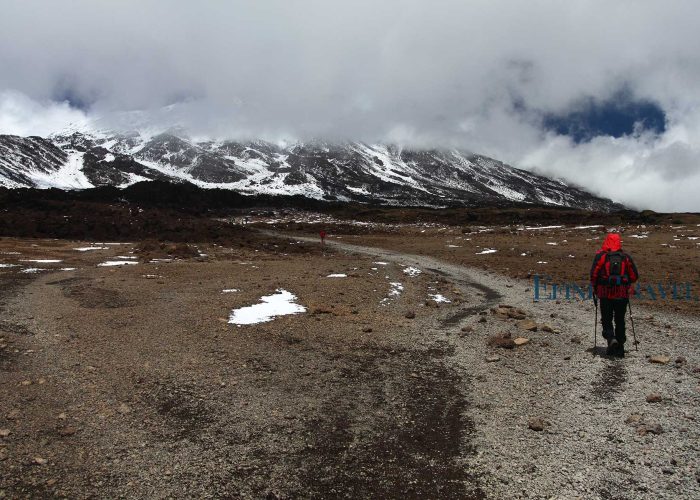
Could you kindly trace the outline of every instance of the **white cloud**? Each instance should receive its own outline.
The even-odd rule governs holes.
[[[29,135],[39,135],[43,136],[73,126],[82,127],[87,125],[88,119],[84,113],[70,107],[67,103],[47,102],[43,104],[33,100],[22,94],[14,91],[0,90],[0,133],[24,136]]]
[[[700,3],[680,0],[567,0],[473,0],[400,0],[337,2],[326,0],[258,0],[202,3],[181,0],[98,2],[83,0],[4,0],[0,22],[0,132],[41,133],[85,118],[81,113],[51,102],[70,95],[90,104],[89,116],[104,126],[127,126],[146,122],[160,126],[183,125],[196,134],[236,137],[392,140],[424,146],[458,146],[564,178],[633,206],[670,210],[700,210],[698,148],[700,144],[700,55],[697,50],[697,20],[700,16]],[[661,137],[600,138],[582,146],[543,132],[536,113],[523,113],[512,106],[514,99],[539,113],[563,111],[584,96],[605,100],[625,85],[636,96],[657,101],[669,118],[669,130]]]

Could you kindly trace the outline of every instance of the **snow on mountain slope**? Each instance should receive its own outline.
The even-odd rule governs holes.
[[[69,161],[68,154],[48,140],[38,137],[23,137],[4,135],[0,137],[0,185],[12,188],[26,186],[38,186],[43,180],[53,176],[58,177],[60,172]]]
[[[353,143],[332,144],[320,142],[300,143],[282,146],[262,141],[195,141],[176,131],[157,134],[94,132],[71,130],[45,138],[33,137],[0,136],[0,185],[11,188],[26,187],[77,189],[106,185],[124,187],[140,181],[157,179],[192,183],[203,188],[231,189],[247,194],[298,195],[318,199],[383,203],[391,205],[443,206],[448,205],[476,206],[484,204],[529,203],[612,211],[620,206],[564,183],[511,167],[493,159],[456,150],[425,150],[403,149],[393,145]]]

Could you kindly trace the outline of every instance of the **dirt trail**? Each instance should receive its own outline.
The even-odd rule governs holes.
[[[309,473],[305,490],[323,498],[339,496],[368,498],[378,495],[385,498],[485,498],[479,478],[469,467],[475,451],[471,443],[474,426],[469,416],[471,380],[468,373],[455,369],[451,360],[456,350],[454,337],[445,336],[445,330],[455,326],[464,318],[494,305],[501,296],[499,292],[480,283],[469,269],[423,256],[406,254],[384,249],[348,244],[334,239],[330,245],[351,254],[362,254],[403,266],[414,267],[448,280],[460,290],[469,305],[447,314],[438,314],[419,327],[419,336],[413,338],[410,349],[367,351],[361,364],[351,378],[370,376],[365,387],[349,386],[343,400],[352,401],[351,408],[335,402],[323,411],[332,429],[319,427],[318,444],[298,465]],[[342,442],[353,436],[349,427],[361,423],[371,439],[361,439],[348,449]],[[317,238],[290,236],[293,240],[317,243]],[[283,233],[263,230],[264,235],[287,238]]]
[[[687,498],[700,496],[700,428],[695,421],[700,404],[700,353],[697,336],[700,326],[699,317],[635,307],[637,334],[640,339],[640,351],[628,351],[624,361],[605,356],[600,337],[597,351],[592,350],[593,310],[591,304],[579,300],[534,302],[530,282],[510,279],[497,274],[443,263],[433,258],[356,245],[332,239],[326,243],[344,251],[368,254],[443,275],[471,292],[471,305],[440,316],[440,327],[467,326],[474,332],[458,337],[454,328],[444,340],[454,351],[443,359],[446,369],[461,375],[466,414],[473,427],[469,433],[469,444],[476,451],[468,462],[470,470],[480,477],[480,488],[489,498]],[[515,322],[482,312],[499,302],[524,309],[541,326],[537,332],[522,331]],[[530,339],[527,345],[510,351],[486,346],[488,337],[504,332]],[[538,433],[528,428],[531,419],[543,419],[545,430]],[[651,364],[647,358],[659,354],[669,356],[669,364]],[[662,395],[661,403],[647,403],[646,398],[652,391]],[[555,331],[540,330],[544,323]]]
[[[358,253],[389,261],[406,266],[418,266],[419,269],[447,278],[475,298],[476,304],[470,307],[462,309],[459,314],[466,316],[493,306],[502,296],[501,292],[484,284],[482,271],[448,263],[431,257],[406,253],[380,248],[347,243],[336,239],[328,239],[325,244],[350,252]],[[262,234],[318,244],[318,238],[293,235],[267,230],[259,230]],[[445,324],[454,325],[459,322],[460,317],[450,317]]]

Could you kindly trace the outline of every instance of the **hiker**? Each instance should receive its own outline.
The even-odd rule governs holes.
[[[326,234],[325,230],[321,230],[319,234],[320,236],[322,249],[325,245],[325,242]]]
[[[602,331],[602,335],[608,342],[607,354],[619,357],[624,357],[624,344],[626,340],[625,329],[625,317],[632,285],[638,278],[638,272],[635,264],[631,257],[622,250],[620,234],[615,233],[608,233],[601,248],[594,257],[590,273],[590,279],[594,292],[593,298],[597,308],[597,300],[600,299]],[[615,324],[613,329],[613,319]]]

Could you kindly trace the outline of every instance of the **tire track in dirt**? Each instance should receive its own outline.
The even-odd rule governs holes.
[[[352,244],[336,240],[326,240],[326,245],[346,251],[364,254],[390,261],[406,266],[412,266],[417,265],[427,272],[447,278],[463,288],[470,289],[476,294],[483,297],[483,301],[467,309],[469,311],[465,316],[492,306],[503,296],[500,292],[481,283],[469,269],[458,265],[450,264],[428,256],[404,253],[381,248]],[[270,236],[314,243],[318,243],[318,238],[292,235],[269,230],[259,230],[260,233]],[[457,324],[460,320],[454,320],[453,324]]]

